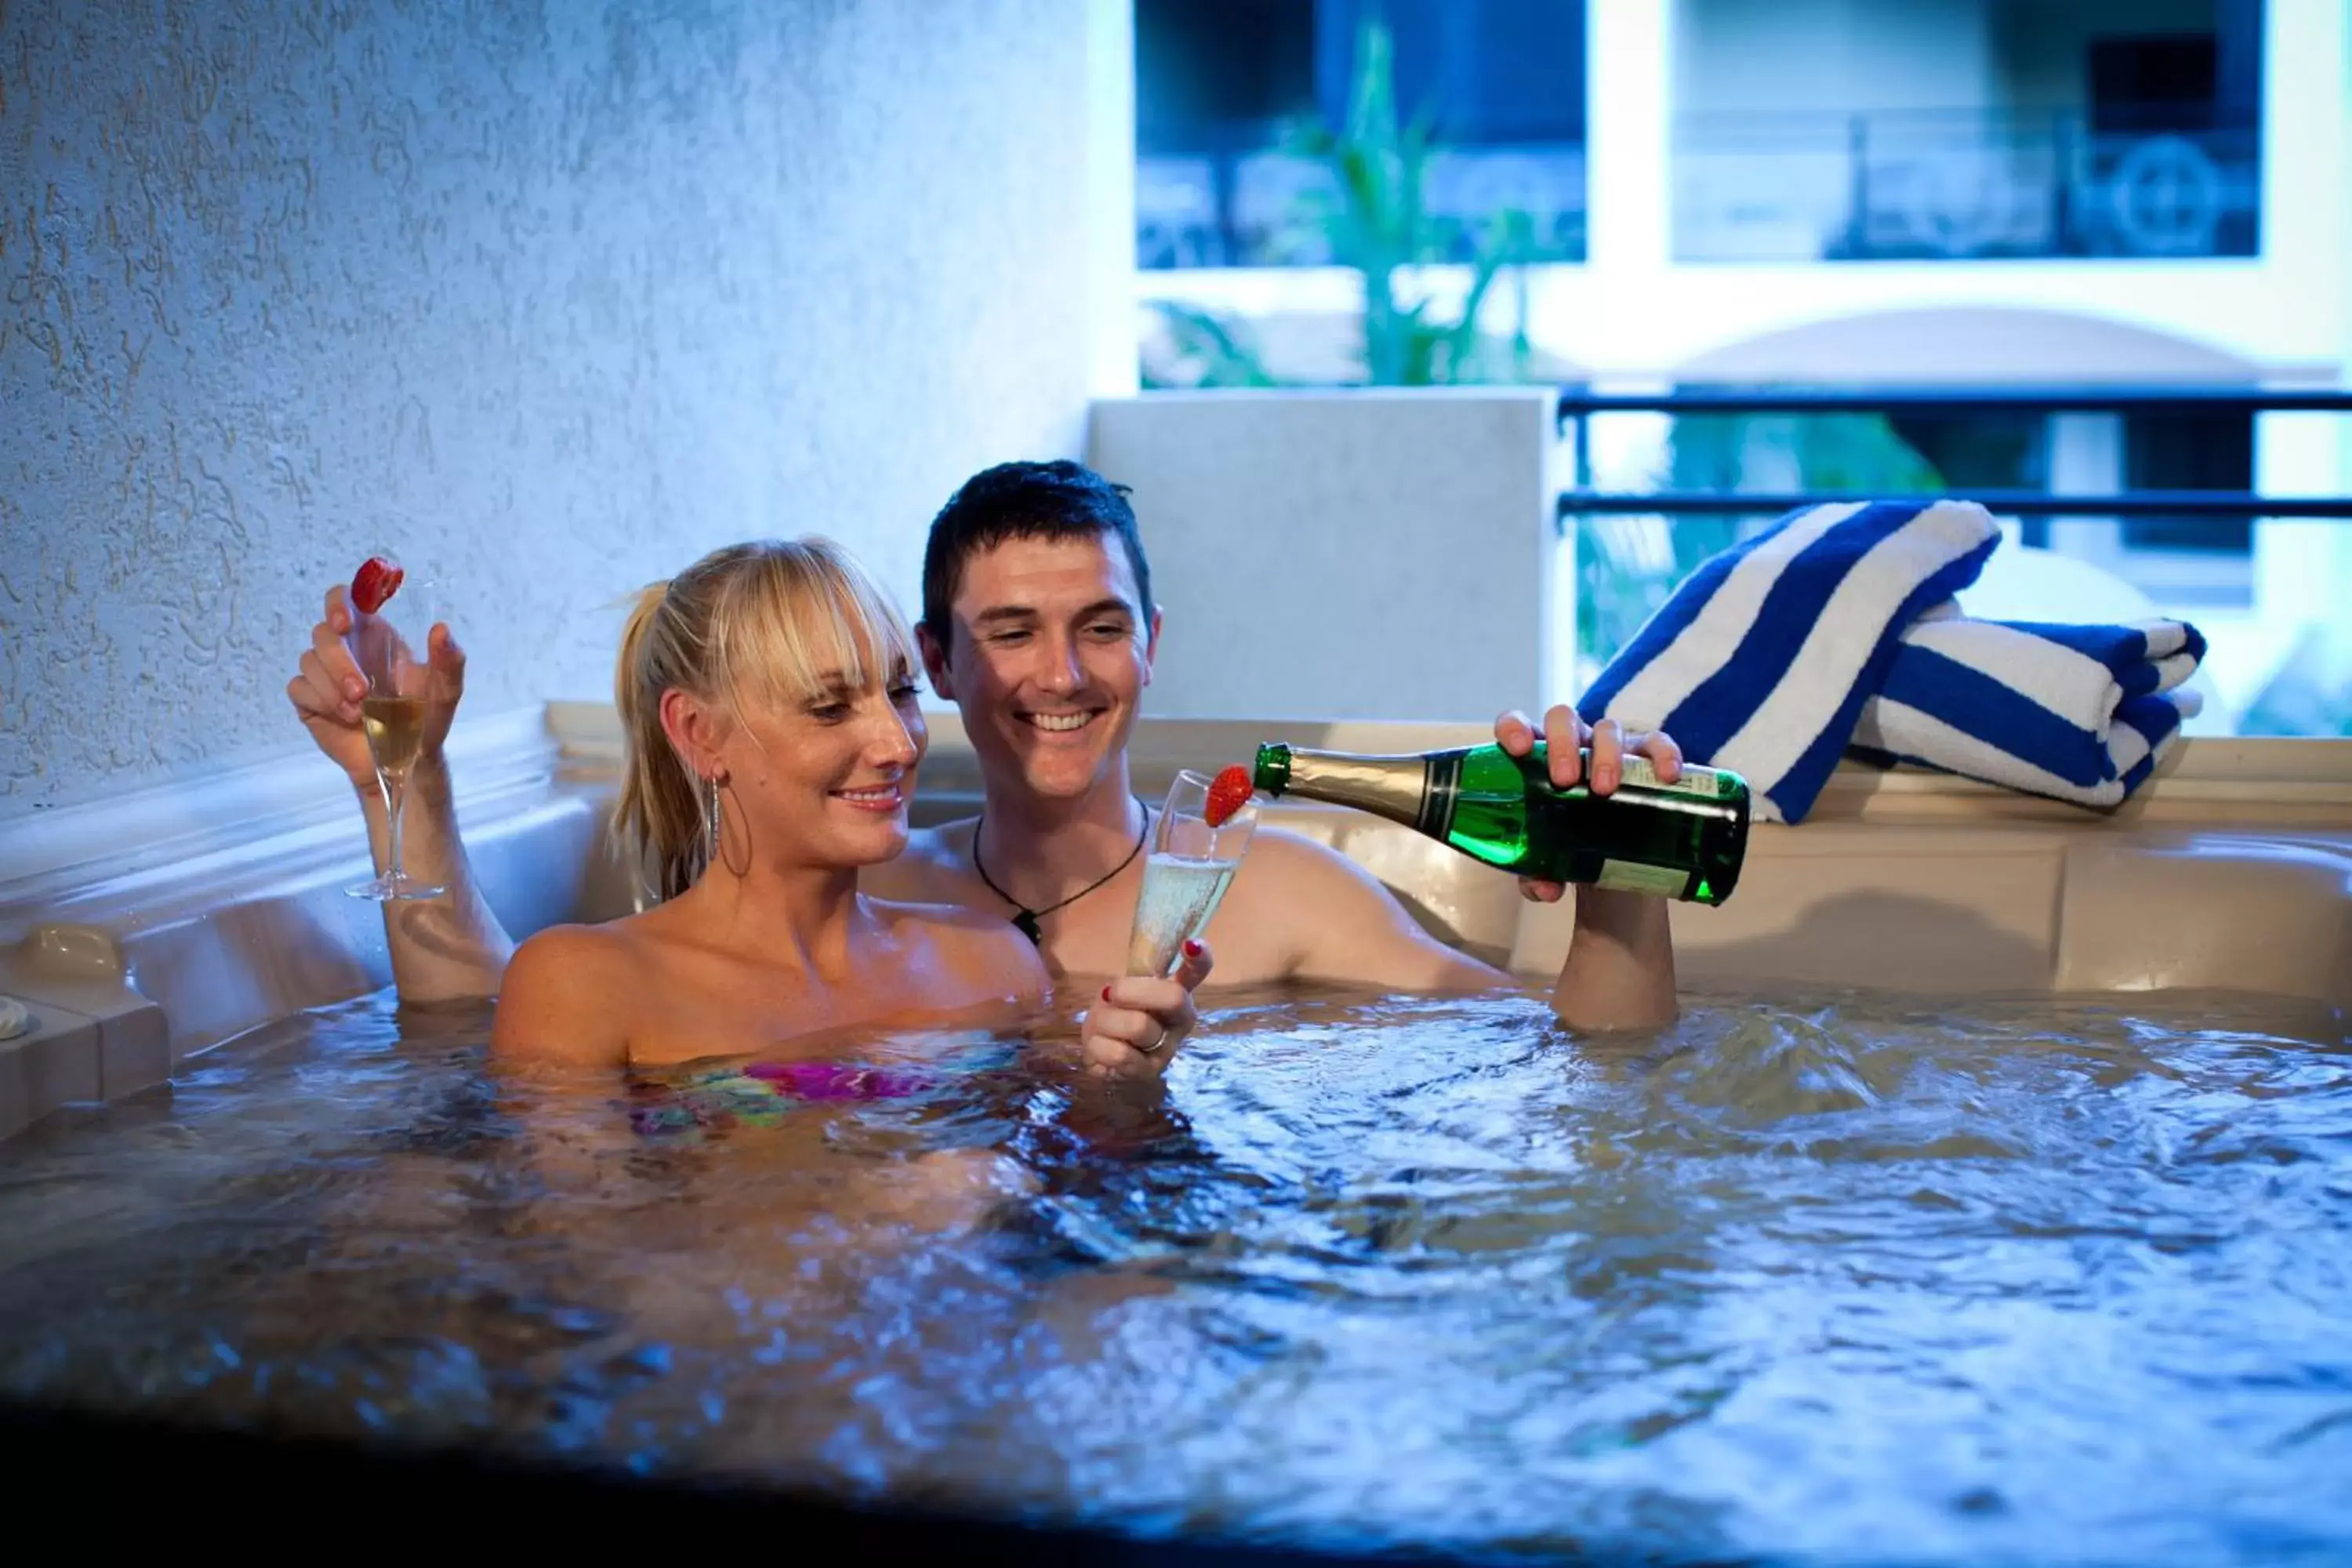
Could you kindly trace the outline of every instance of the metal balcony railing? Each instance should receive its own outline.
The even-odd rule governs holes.
[[[2034,114],[1956,110],[1845,114],[1798,113],[1685,116],[1677,126],[1674,155],[1675,256],[1685,262],[2249,257],[2260,252],[2262,149],[2253,126],[2120,130],[2091,126],[2078,111]]]
[[[1328,164],[1284,153],[1270,142],[1245,143],[1224,151],[1142,156],[1137,167],[1137,265],[1146,269],[1329,265],[1334,258],[1319,212],[1334,208],[1338,194]],[[1570,142],[1449,148],[1431,155],[1423,196],[1440,260],[1468,261],[1475,254],[1475,228],[1507,210],[1529,217],[1534,248],[1526,260],[1580,262],[1585,255],[1585,162],[1583,146]]]
[[[1563,529],[1580,515],[1635,514],[1675,516],[1776,512],[1841,501],[1906,499],[1816,490],[1764,493],[1730,491],[1606,491],[1593,489],[1590,420],[1600,414],[1643,412],[1687,416],[1828,414],[2100,413],[2192,415],[2315,412],[2352,414],[2352,391],[2173,386],[1906,387],[1889,386],[1830,389],[1692,387],[1638,393],[1564,389],[1558,406],[1561,429],[1574,443],[1574,482],[1558,500],[1558,517]],[[1972,489],[1964,493],[1996,512],[2020,517],[2057,516],[2154,517],[2195,514],[2221,519],[2294,518],[2352,519],[2352,495],[2267,496],[2250,490],[2134,490],[2095,495]]]

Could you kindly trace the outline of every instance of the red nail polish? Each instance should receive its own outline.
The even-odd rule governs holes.
[[[1196,941],[1188,939],[1182,943],[1183,951],[1188,956],[1198,957],[1202,951],[1201,944]]]
[[[1101,999],[1106,1002],[1111,1001],[1111,995],[1110,987],[1107,984],[1103,989],[1101,994]]]

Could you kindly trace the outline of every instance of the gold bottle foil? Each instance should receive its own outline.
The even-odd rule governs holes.
[[[1420,826],[1427,784],[1428,764],[1423,756],[1360,756],[1312,751],[1290,747],[1289,779],[1285,793],[1366,811],[1411,827]]]

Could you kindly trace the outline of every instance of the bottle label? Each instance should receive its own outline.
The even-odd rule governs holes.
[[[1689,873],[1684,870],[1625,860],[1609,859],[1603,861],[1594,885],[1600,888],[1647,895],[1673,898],[1681,896],[1689,879]]]
[[[1720,798],[1730,794],[1727,775],[1717,770],[1694,765],[1685,765],[1674,784],[1660,783],[1649,758],[1637,754],[1626,754],[1621,761],[1621,783],[1675,794],[1685,794],[1710,800]]]

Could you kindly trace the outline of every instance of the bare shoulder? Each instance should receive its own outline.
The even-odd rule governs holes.
[[[1485,988],[1501,977],[1429,934],[1396,896],[1368,868],[1325,844],[1290,831],[1261,828],[1254,837],[1227,901],[1247,929],[1285,945],[1286,972],[1293,975],[1419,992]]]
[[[1263,827],[1254,834],[1234,886],[1236,896],[1273,896],[1287,900],[1302,897],[1374,900],[1392,903],[1382,882],[1355,861],[1320,841],[1285,828]]]
[[[616,978],[615,966],[636,963],[641,943],[626,928],[626,921],[612,921],[597,924],[568,924],[547,927],[525,941],[519,948],[507,973],[510,984],[520,970],[524,980],[559,980],[603,989]]]
[[[1262,826],[1255,833],[1225,900],[1209,929],[1213,942],[1238,961],[1234,973],[1287,976],[1321,971],[1326,948],[1356,941],[1353,932],[1388,931],[1411,921],[1377,879],[1343,855],[1318,841],[1286,829]]]
[[[1002,916],[955,904],[900,901],[868,898],[868,906],[902,941],[927,944],[960,971],[983,981],[1001,982],[1023,994],[1043,991],[1046,977],[1043,961],[1032,942]]]
[[[1011,935],[1026,946],[1026,941],[1004,918],[953,903],[868,896],[866,902],[870,910],[878,917],[905,931],[950,938]]]
[[[506,969],[500,986],[492,1045],[497,1055],[616,1065],[626,1060],[630,998],[638,993],[646,957],[641,942],[624,921],[600,925],[563,925],[547,928],[523,942]]]
[[[1028,940],[1005,918],[955,902],[918,902],[894,898],[868,898],[866,904],[901,934],[983,952],[1034,952]]]

